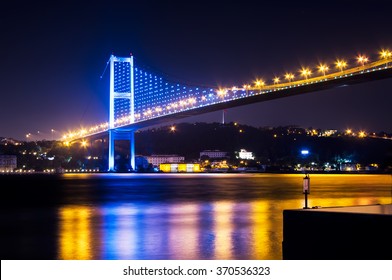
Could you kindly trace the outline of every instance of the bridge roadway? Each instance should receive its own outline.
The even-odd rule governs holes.
[[[344,70],[340,76],[335,73],[293,82],[276,85],[265,86],[260,89],[251,88],[248,92],[254,92],[244,97],[240,97],[229,100],[222,99],[222,101],[211,105],[192,108],[170,114],[157,116],[150,119],[138,121],[134,123],[116,127],[115,130],[118,129],[122,131],[132,131],[164,123],[169,123],[181,119],[220,110],[257,103],[264,102],[280,98],[286,98],[312,92],[342,87],[366,82],[370,82],[384,79],[392,77],[392,67],[387,65],[384,61],[383,65],[374,65],[374,67],[363,71],[360,70],[362,66],[346,70]],[[106,129],[105,131],[88,134],[75,138],[69,142],[84,138],[101,138],[109,133]]]

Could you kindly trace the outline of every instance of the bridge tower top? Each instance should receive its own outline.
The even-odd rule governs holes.
[[[134,67],[133,56],[127,57],[117,57],[111,54],[110,61],[110,92],[109,125],[109,129],[112,129],[116,127],[116,120],[127,118],[129,123],[134,123]]]

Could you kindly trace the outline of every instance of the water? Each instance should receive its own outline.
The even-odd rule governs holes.
[[[98,174],[17,176],[0,176],[2,190],[1,201],[1,259],[101,259],[105,260],[176,259],[219,259],[278,260],[282,258],[283,209],[300,209],[305,205],[302,190],[302,174]],[[391,203],[392,175],[331,175],[311,174],[311,192],[308,199],[309,206],[343,206]]]

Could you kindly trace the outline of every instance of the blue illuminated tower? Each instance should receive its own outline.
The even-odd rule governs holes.
[[[134,131],[128,128],[122,128],[122,124],[130,124],[134,123],[134,73],[133,56],[124,58],[125,57],[117,57],[111,54],[110,61],[110,98],[109,121],[109,142],[108,165],[108,171],[115,171],[115,164],[114,160],[115,148],[115,140],[130,140],[130,164],[133,169],[135,169],[135,154]]]

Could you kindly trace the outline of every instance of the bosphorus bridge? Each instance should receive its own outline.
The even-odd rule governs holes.
[[[109,134],[108,171],[115,171],[114,156],[115,140],[130,140],[130,165],[135,168],[135,149],[134,132],[139,129],[192,116],[229,108],[317,91],[392,77],[392,52],[383,48],[376,59],[371,59],[364,55],[357,55],[355,63],[351,63],[341,58],[334,62],[334,66],[320,64],[314,69],[306,67],[301,68],[298,75],[288,72],[281,77],[274,77],[269,83],[259,78],[251,84],[246,84],[229,88],[194,86],[171,82],[164,78],[153,74],[135,65],[133,56],[127,57],[119,57],[112,55],[109,60],[110,68],[109,121],[98,125],[65,134],[61,140],[67,143],[80,139],[105,134]]]

